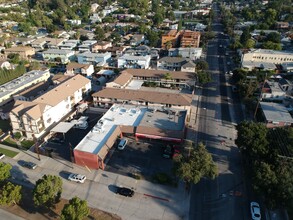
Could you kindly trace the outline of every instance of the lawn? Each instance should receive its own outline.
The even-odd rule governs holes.
[[[25,148],[25,149],[29,149],[34,143],[34,141],[28,140],[24,140],[21,142],[21,146]]]
[[[5,149],[0,147],[0,152],[6,155],[7,156],[12,158],[18,154],[17,152],[11,150]]]

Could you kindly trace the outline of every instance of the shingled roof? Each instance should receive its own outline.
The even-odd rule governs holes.
[[[190,105],[192,101],[192,96],[188,94],[184,94],[166,93],[162,92],[146,91],[136,90],[122,89],[110,88],[106,88],[102,90],[93,94],[92,96],[94,97],[109,98],[125,100],[130,100],[146,102],[150,102],[164,104],[178,105],[185,106],[190,106]]]

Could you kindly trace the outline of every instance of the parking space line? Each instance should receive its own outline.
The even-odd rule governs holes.
[[[165,201],[169,202],[169,200],[164,198],[159,197],[148,194],[143,194],[143,195],[153,198]]]

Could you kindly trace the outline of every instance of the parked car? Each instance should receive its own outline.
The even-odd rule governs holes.
[[[251,210],[251,215],[253,220],[260,220],[261,218],[260,206],[259,205],[257,202],[251,202],[250,206]]]
[[[163,150],[163,154],[161,155],[165,158],[169,158],[167,159],[172,158],[174,151],[171,145],[166,145]]]
[[[134,195],[134,191],[132,189],[124,187],[117,187],[116,195],[117,194],[118,194],[128,197],[132,197]]]
[[[5,156],[5,154],[1,153],[0,154],[0,159],[3,159]]]
[[[21,160],[20,159],[19,164],[22,166],[30,169],[34,169],[33,170],[37,168],[37,164],[34,164],[36,163]]]
[[[84,175],[71,173],[68,177],[68,180],[81,183],[84,183],[86,179],[86,176]]]
[[[121,150],[123,150],[127,144],[127,139],[123,138],[122,138],[119,143],[118,145],[118,149]]]
[[[63,139],[59,137],[54,137],[50,139],[49,142],[57,144],[64,144],[65,143],[64,139]]]

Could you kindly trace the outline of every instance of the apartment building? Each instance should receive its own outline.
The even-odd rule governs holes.
[[[185,58],[179,57],[163,57],[157,61],[157,69],[162,70],[176,71],[180,71],[182,66],[188,62],[189,60]]]
[[[39,138],[48,133],[53,126],[54,126],[74,109],[75,106],[82,100],[84,95],[89,93],[91,89],[91,84],[90,80],[80,75],[75,75],[57,86],[46,93],[40,96],[32,101],[16,101],[12,110],[9,115],[10,117],[12,127],[14,132],[20,132],[29,139],[33,139],[34,137]]]
[[[192,96],[188,94],[168,93],[152,91],[147,91],[126,89],[110,88],[106,88],[102,90],[93,94],[93,98],[94,106],[102,106],[109,107],[115,104],[122,104],[122,103],[134,105],[145,106],[156,108],[172,108],[190,111],[190,107],[192,99]]]
[[[14,95],[25,90],[25,89],[30,87],[40,82],[46,82],[50,76],[49,70],[42,71],[36,70],[34,70],[26,73],[19,77],[15,79],[0,86],[0,106],[1,106],[7,103],[12,100],[13,100],[13,95]]]
[[[195,48],[199,47],[200,39],[201,34],[198,32],[188,30],[184,30],[177,32],[177,30],[170,30],[167,34],[163,34],[161,38],[161,43],[162,41],[161,47],[167,49],[168,49],[180,46],[180,47],[184,48],[189,47],[195,47]]]
[[[77,57],[78,63],[83,64],[91,64],[100,66],[104,66],[105,64],[111,60],[111,53],[109,52],[103,53],[99,53],[85,52],[77,55]]]
[[[14,47],[8,48],[4,50],[6,60],[8,58],[10,54],[19,54],[20,59],[24,59],[27,60],[35,54],[35,49],[31,47],[26,47],[28,46],[24,47],[20,46],[21,47]]]
[[[126,68],[143,69],[148,69],[150,65],[151,57],[150,55],[142,56],[137,56],[125,54],[125,55],[122,56],[118,58],[118,68]]]
[[[195,48],[191,47],[187,48],[183,48],[179,47],[181,48],[172,48],[168,50],[168,56],[173,57],[177,57],[179,56],[184,58],[188,58],[192,60],[195,60],[200,59],[201,55],[202,57],[202,48]]]
[[[164,48],[172,48],[177,47],[178,43],[179,43],[179,39],[180,33],[175,30],[170,30],[168,33],[164,34],[162,34],[161,41],[161,47]]]
[[[200,36],[201,36],[200,32],[191,31],[187,30],[183,30],[181,34],[180,45],[182,48],[193,47],[198,48],[199,46],[200,40]]]
[[[150,82],[155,83],[159,86],[168,87],[174,86],[179,87],[189,87],[189,88],[195,85],[196,79],[194,72],[193,73],[187,72],[176,71],[158,70],[133,69],[126,69],[121,72],[121,75],[125,73],[127,73],[131,75],[131,79],[141,80],[145,82]]]

